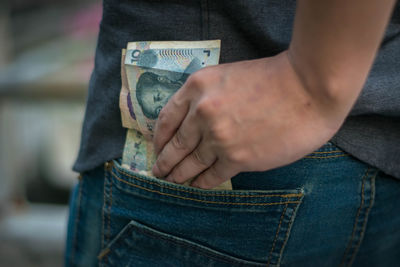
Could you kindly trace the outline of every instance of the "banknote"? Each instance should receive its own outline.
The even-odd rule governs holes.
[[[151,170],[156,160],[156,156],[154,152],[154,147],[152,142],[145,139],[139,131],[135,129],[128,129],[123,153],[122,162],[121,166],[127,169],[131,170],[140,174],[149,176],[153,176]]]
[[[220,52],[220,40],[214,40],[212,41],[202,41],[188,42],[184,41],[172,42],[136,42],[128,43],[125,59],[125,74],[128,90],[121,91],[120,98],[121,115],[124,127],[138,129],[148,140],[152,139],[154,127],[160,111],[174,93],[183,85],[190,74],[204,67],[218,64]]]
[[[128,43],[127,49],[122,51],[121,64],[121,81],[120,104],[121,116],[123,127],[128,128],[121,166],[125,168],[141,174],[154,177],[151,171],[156,159],[152,140],[154,127],[160,111],[175,92],[181,88],[190,74],[204,67],[219,64],[220,40],[213,41],[179,42],[142,42]],[[231,181],[229,180],[214,189],[232,190]],[[190,185],[191,179],[183,185]]]
[[[168,70],[168,71],[193,73],[194,72],[202,67],[218,64],[220,52],[220,40],[213,40],[209,41],[174,41],[138,42],[132,42],[128,43],[125,61],[125,64],[155,69]]]
[[[120,103],[121,117],[122,123],[125,128],[140,130],[133,110],[132,103],[128,86],[128,82],[124,63],[126,54],[126,49],[122,49],[121,66],[121,80]]]

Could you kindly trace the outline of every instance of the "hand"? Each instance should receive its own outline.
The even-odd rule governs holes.
[[[158,177],[165,177],[168,182],[183,183],[193,177],[199,176],[192,182],[192,186],[207,189],[217,186],[242,171],[264,171],[291,163],[320,147],[331,138],[339,128],[348,111],[338,113],[336,107],[328,105],[304,86],[299,76],[294,70],[286,51],[274,57],[214,66],[203,69],[191,75],[182,88],[175,94],[161,111],[155,128],[154,139],[155,150],[158,157],[153,169],[153,174]]]

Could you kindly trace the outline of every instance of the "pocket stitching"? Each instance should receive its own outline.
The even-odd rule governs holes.
[[[367,223],[369,216],[369,214],[372,208],[374,203],[375,193],[375,187],[374,189],[375,183],[375,179],[377,175],[378,171],[370,177],[369,186],[372,187],[368,190],[370,190],[369,201],[370,202],[365,212],[365,215],[362,223],[361,230],[358,240],[358,241],[351,257],[350,264],[351,266],[356,256],[364,236],[364,234],[366,230]]]
[[[168,242],[174,243],[182,246],[192,251],[203,255],[203,256],[211,258],[215,260],[221,260],[227,263],[233,263],[237,264],[238,262],[249,264],[256,266],[263,266],[264,264],[234,257],[235,256],[227,255],[226,256],[221,252],[217,251],[213,249],[200,244],[194,243],[195,244],[188,243],[193,241],[182,239],[184,240],[178,240],[173,238],[169,238],[165,236],[151,232],[150,230],[142,228],[129,224],[129,227],[124,234],[124,236],[128,236],[132,234],[133,231],[141,232],[142,234],[153,237],[156,239],[162,239]],[[108,260],[110,254],[108,253],[112,251],[110,247],[107,247],[105,253],[100,253],[104,255],[102,255],[102,261]],[[122,242],[124,238],[120,238],[117,242],[112,245]],[[206,249],[212,250],[210,252],[206,250]],[[231,260],[229,257],[235,258]],[[215,255],[211,253],[214,251]],[[222,253],[220,255],[216,253]]]
[[[347,157],[351,155],[347,154],[344,154],[342,155],[337,155],[321,156],[309,156],[303,157],[306,159],[327,159],[332,158]]]
[[[247,198],[254,197],[282,197],[286,198],[295,197],[299,198],[303,196],[303,193],[281,194],[254,195],[244,195],[229,193],[229,192],[221,194],[222,193],[214,193],[210,192],[210,193],[191,191],[183,189],[173,187],[159,183],[149,181],[145,180],[144,179],[121,170],[120,170],[116,168],[114,169],[119,173],[121,173],[131,178],[150,184],[158,186],[162,188],[172,189],[173,190],[180,191],[192,194],[195,194],[203,196],[217,196],[238,197],[243,197]],[[118,180],[129,185],[136,186],[135,184],[131,183],[120,178],[115,174],[112,171],[111,174]]]
[[[351,243],[352,243],[355,236],[357,222],[359,217],[360,213],[364,206],[364,190],[365,180],[368,175],[370,169],[369,167],[366,171],[366,172],[362,178],[361,193],[361,201],[360,206],[357,210],[357,212],[354,223],[351,237],[346,249],[344,255],[340,264],[341,266],[345,264],[345,261],[348,256],[348,251],[350,251],[351,247]]]
[[[191,250],[202,254],[208,257],[218,260],[222,260],[228,263],[237,263],[237,261],[233,261],[232,259],[227,258],[222,255],[216,255],[209,253],[211,252],[206,251],[201,247],[194,247],[193,244],[187,244],[181,240],[177,240],[163,236],[159,236],[152,233],[143,229],[137,228],[137,230],[141,231],[143,234],[157,238],[160,238],[165,240],[166,241],[181,245]],[[242,259],[237,259],[240,260]]]
[[[103,191],[104,199],[102,211],[102,232],[101,234],[102,238],[101,243],[102,241],[102,248],[103,250],[106,246],[106,242],[108,244],[110,240],[111,226],[111,211],[113,199],[112,188],[113,190],[113,183],[112,178],[110,179],[106,179],[104,180]],[[106,172],[105,170],[105,177],[107,178],[108,174],[107,170]],[[108,192],[109,197],[106,197],[106,196]],[[106,209],[107,211],[107,215],[105,215]],[[110,180],[108,185],[107,180]]]
[[[290,217],[284,240],[282,244],[282,246],[279,253],[277,264],[279,267],[280,263],[284,248],[286,245],[287,241],[289,237],[289,234],[295,218],[295,214],[297,213],[298,206],[293,208],[292,213]]]
[[[310,153],[313,154],[321,154],[336,153],[340,153],[345,154],[345,152],[340,150],[335,150],[331,151],[317,151]]]
[[[274,205],[293,204],[297,204],[301,202],[302,201],[290,201],[280,202],[258,203],[242,203],[238,202],[238,203],[223,202],[207,200],[204,200],[192,198],[181,196],[176,195],[162,192],[143,187],[139,185],[134,184],[119,178],[113,173],[111,173],[116,179],[131,186],[133,186],[146,191],[159,194],[182,199],[189,200],[211,204],[216,204],[235,205],[239,205],[260,206],[269,206]],[[272,195],[258,195],[256,196],[250,196],[253,197],[268,197]],[[300,197],[304,194],[299,193],[294,195],[300,195],[297,197]],[[226,196],[233,196],[231,195],[223,195]],[[286,196],[280,196],[283,197],[289,198]],[[244,197],[248,197],[246,196],[241,196]],[[191,193],[193,192],[188,192]]]
[[[369,167],[368,168],[362,178],[361,193],[361,202],[356,214],[355,218],[351,237],[348,243],[344,254],[341,261],[340,266],[351,266],[355,258],[364,236],[369,214],[372,208],[374,203],[375,193],[375,178],[378,172],[376,169]],[[370,188],[369,197],[365,192],[365,187],[368,187],[368,184]],[[364,213],[363,217],[360,221],[361,213]],[[356,232],[360,232],[356,235]]]
[[[284,209],[283,210],[281,215],[280,220],[276,233],[271,249],[269,254],[268,259],[267,266],[269,266],[271,261],[272,254],[275,248],[276,243],[280,230],[284,216],[288,206],[288,204],[286,204]]]

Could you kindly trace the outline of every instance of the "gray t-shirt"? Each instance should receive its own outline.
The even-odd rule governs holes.
[[[136,0],[103,0],[103,13],[95,60],[95,67],[90,81],[86,112],[82,132],[81,145],[78,158],[73,169],[79,172],[87,171],[112,159],[121,157],[125,139],[126,130],[122,127],[119,108],[119,92],[121,87],[120,66],[120,57],[121,49],[126,47],[127,42],[153,40],[192,40],[221,39],[221,63],[272,56],[288,48],[292,32],[296,0],[270,0],[266,1],[252,0],[221,0],[217,1],[199,0],[166,0],[162,1]],[[382,45],[363,91],[347,120],[332,141],[344,150],[363,161],[377,167],[388,174],[400,178],[400,4],[398,2],[388,27]]]

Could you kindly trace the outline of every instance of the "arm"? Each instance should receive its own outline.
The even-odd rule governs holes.
[[[392,0],[354,0],[350,1],[342,0],[329,1],[307,0],[299,0],[297,8],[292,39],[289,50],[289,55],[292,65],[305,87],[313,97],[319,98],[319,102],[332,108],[338,113],[333,116],[342,117],[349,112],[362,88],[372,64],[394,5],[396,1]]]
[[[394,0],[338,0],[332,1],[300,0],[297,7],[293,37],[289,50],[273,57],[222,65],[206,68],[192,75],[183,86],[170,100],[161,112],[155,130],[154,143],[158,158],[153,168],[153,175],[163,177],[172,182],[182,183],[191,178],[199,175],[191,185],[203,188],[213,188],[238,173],[244,171],[263,171],[289,164],[303,157],[321,146],[333,136],[342,124],[362,88],[372,63],[394,4]]]

